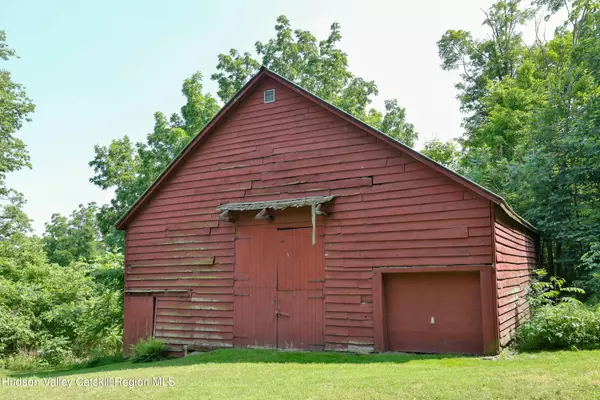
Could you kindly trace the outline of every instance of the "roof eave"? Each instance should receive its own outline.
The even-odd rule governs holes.
[[[502,210],[511,218],[527,228],[533,232],[537,234],[539,233],[538,229],[532,224],[523,218],[515,212],[505,200],[502,200],[502,201],[499,205]]]

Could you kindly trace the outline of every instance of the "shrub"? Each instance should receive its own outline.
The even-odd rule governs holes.
[[[65,267],[48,263],[39,239],[17,236],[7,240],[0,240],[0,363],[14,365],[21,370],[20,364],[37,364],[32,368],[64,366],[76,360],[86,360],[92,357],[117,356],[121,354],[122,345],[123,291],[123,255],[107,253],[95,260],[75,262]]]
[[[3,359],[0,359],[0,369],[4,368],[13,371],[31,371],[45,368],[49,367],[46,361],[40,357],[38,353],[34,351],[28,351],[22,350],[7,357]]]
[[[518,328],[516,341],[518,348],[522,351],[564,349],[585,349],[600,348],[600,307],[592,308],[581,304],[565,302],[554,305],[546,305],[537,309],[530,320]]]
[[[548,276],[546,269],[538,269],[534,271],[536,277],[532,280],[531,289],[528,295],[528,300],[533,309],[547,305],[553,305],[561,302],[580,303],[574,296],[580,295],[584,295],[585,291],[581,288],[577,287],[569,287],[565,286],[566,280],[562,278],[554,276]]]
[[[135,363],[141,363],[158,361],[167,359],[167,345],[163,342],[154,338],[150,338],[146,340],[142,339],[135,345],[131,345],[132,356],[130,358],[131,361]]]

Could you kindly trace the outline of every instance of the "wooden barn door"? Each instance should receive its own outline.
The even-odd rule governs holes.
[[[234,346],[277,347],[276,305],[277,301],[277,261],[273,254],[273,248],[268,248],[273,245],[274,232],[258,226],[240,226],[236,228],[235,253],[234,294]]]
[[[124,299],[124,330],[123,345],[125,354],[129,354],[131,345],[137,344],[139,340],[148,338],[153,336],[154,331],[155,300],[154,296],[132,296],[126,295]]]
[[[273,225],[268,226],[240,226],[236,228],[234,304],[234,345],[306,349],[323,349],[324,344],[323,327],[323,285],[324,279],[322,232],[317,228],[316,245],[312,245],[312,228],[277,228]]]
[[[312,245],[312,228],[302,228],[278,229],[277,279],[278,287],[277,298],[278,335],[277,337],[278,347],[283,348],[310,349],[322,350],[324,346],[323,327],[323,286],[324,282],[323,251],[322,239],[318,229],[316,233],[316,244]]]

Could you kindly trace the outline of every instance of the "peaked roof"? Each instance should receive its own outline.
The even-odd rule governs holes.
[[[116,229],[123,230],[126,226],[162,183],[174,172],[185,157],[193,151],[215,128],[237,104],[241,102],[246,96],[264,77],[268,77],[297,93],[312,102],[320,105],[348,122],[396,148],[440,173],[464,186],[501,207],[511,218],[532,231],[537,232],[536,228],[517,214],[502,197],[481,186],[467,178],[453,171],[395,139],[370,126],[353,116],[304,89],[296,84],[263,66],[219,111],[191,142],[174,158],[169,165],[153,183],[138,199],[134,204],[120,219],[116,224]]]

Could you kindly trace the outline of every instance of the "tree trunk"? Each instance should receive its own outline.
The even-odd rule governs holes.
[[[549,237],[546,241],[547,247],[547,258],[548,270],[548,274],[555,276],[556,276],[554,268],[553,252],[552,245],[552,241]]]
[[[561,260],[562,252],[562,243],[561,241],[557,241],[556,248],[556,263],[555,267],[556,271],[555,276],[561,276],[562,273],[564,275],[564,273],[561,269],[562,264]],[[563,276],[563,279],[567,277]]]

